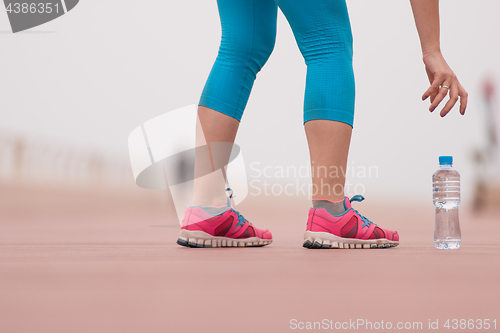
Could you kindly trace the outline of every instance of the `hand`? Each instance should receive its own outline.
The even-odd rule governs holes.
[[[422,100],[426,99],[430,96],[431,104],[429,108],[429,112],[433,112],[442,100],[449,94],[449,99],[439,114],[443,117],[453,108],[460,96],[460,113],[464,116],[467,103],[468,94],[459,82],[457,77],[448,65],[440,52],[427,54],[424,55],[423,59],[428,78],[431,85],[423,95]]]

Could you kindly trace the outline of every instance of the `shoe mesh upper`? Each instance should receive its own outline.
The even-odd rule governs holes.
[[[226,220],[219,225],[215,230],[215,235],[213,236],[225,236],[230,229],[232,225],[234,219],[233,216],[229,216]]]
[[[341,228],[341,237],[348,238],[355,238],[356,235],[358,230],[358,219],[354,216],[352,216],[350,220]]]

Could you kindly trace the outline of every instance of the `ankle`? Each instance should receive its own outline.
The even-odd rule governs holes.
[[[199,206],[207,213],[213,215],[218,215],[228,210],[228,206],[227,205],[219,206],[208,206],[204,205],[206,206]]]
[[[327,199],[313,199],[312,203],[314,208],[325,208],[330,214],[335,215],[339,215],[345,212],[346,208],[344,203],[344,199],[335,202]]]
[[[227,206],[227,197],[213,197],[209,198],[197,198],[193,199],[193,201],[192,205],[195,206],[205,206],[218,207]]]
[[[336,203],[344,200],[345,196],[341,195],[317,195],[319,196],[314,196],[313,195],[312,200],[325,200]]]

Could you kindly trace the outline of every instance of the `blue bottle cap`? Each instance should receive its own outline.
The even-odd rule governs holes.
[[[451,156],[440,156],[439,159],[439,164],[442,165],[452,165],[453,161],[453,157]]]

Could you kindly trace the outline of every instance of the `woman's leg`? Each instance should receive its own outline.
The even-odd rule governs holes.
[[[265,63],[273,50],[276,31],[277,7],[273,0],[217,0],[222,28],[222,37],[219,52],[200,99],[198,112],[197,135],[197,147],[195,159],[194,206],[187,207],[177,243],[182,246],[195,247],[233,247],[264,246],[272,243],[272,234],[267,230],[259,229],[252,225],[238,212],[226,206],[225,173],[221,171],[228,162],[241,117],[257,74]]]
[[[236,119],[227,115],[200,105],[198,109],[198,113],[196,137],[195,176],[194,186],[193,205],[198,206],[221,206],[226,205],[225,183],[222,172],[215,172],[216,165],[227,165],[230,156],[232,145],[234,142],[240,122]],[[230,143],[222,146],[223,150],[222,154],[220,153],[221,147],[216,147],[218,142]],[[214,147],[219,150],[219,154],[211,154]],[[214,161],[214,156],[220,159],[220,161]],[[210,143],[213,143],[211,147]]]
[[[309,145],[312,171],[313,193],[313,199],[327,199],[333,201],[343,200],[344,193],[345,174],[354,114],[354,101],[355,95],[354,76],[352,66],[352,37],[347,8],[344,0],[319,0],[303,2],[292,0],[275,0],[285,15],[292,29],[298,45],[307,65],[306,88],[304,102],[304,115],[305,129]]]
[[[303,247],[311,248],[359,248],[392,247],[399,245],[399,236],[396,232],[380,228],[368,219],[351,208],[351,201],[363,201],[363,197],[358,195],[349,199],[344,197],[345,174],[354,114],[354,76],[352,68],[352,38],[348,14],[345,0],[320,0],[301,2],[294,0],[276,0],[291,26],[300,49],[307,65],[306,91],[304,101],[304,123],[310,150],[313,178],[316,191],[313,195],[313,208],[310,209]]]
[[[311,199],[316,200],[324,199],[336,202],[344,199],[344,192],[345,176],[348,154],[350,143],[352,127],[345,123],[327,120],[312,120],[305,123],[305,129],[309,147],[312,173],[313,194]]]
[[[198,148],[196,154],[194,192],[193,205],[202,205],[220,206],[226,204],[225,181],[220,170],[216,172],[218,166],[227,164],[239,125],[256,76],[266,62],[273,50],[276,36],[277,6],[273,0],[217,0],[221,23],[222,33],[220,49],[201,96],[198,110],[197,143]],[[207,170],[213,172],[206,176]],[[203,178],[197,177],[201,174],[205,174]],[[219,142],[228,144],[215,144]],[[212,153],[217,149],[217,154]]]

